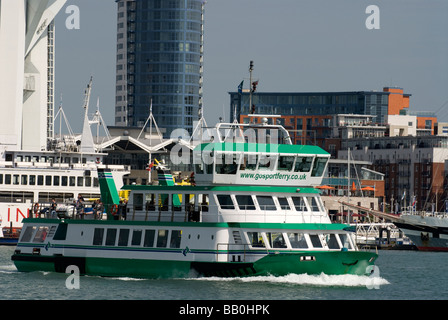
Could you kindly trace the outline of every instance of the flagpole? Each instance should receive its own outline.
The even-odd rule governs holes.
[[[249,70],[250,74],[249,89],[249,111],[252,110],[252,77],[253,66],[253,62],[251,59],[250,64]],[[252,124],[252,122],[254,118],[253,116],[250,121]]]

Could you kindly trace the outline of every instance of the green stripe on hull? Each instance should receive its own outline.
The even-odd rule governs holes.
[[[237,277],[267,275],[283,276],[289,274],[319,274],[338,275],[345,274],[364,275],[368,273],[367,266],[372,265],[377,256],[376,254],[362,251],[350,252],[339,251],[329,252],[310,251],[308,252],[294,253],[270,254],[253,263],[243,262],[200,262],[165,260],[152,260],[109,258],[96,258],[44,257],[29,255],[17,255],[13,259],[18,271],[50,271],[65,272],[66,266],[73,264],[80,264],[81,273],[90,275],[153,278],[177,278],[194,277],[200,275],[226,277]]]
[[[319,274],[323,273],[329,275],[340,275],[345,274],[364,275],[368,273],[367,266],[372,265],[377,256],[376,254],[364,251],[350,252],[351,251],[343,252],[325,252],[311,251],[305,253],[297,254],[293,253],[289,254],[271,254],[261,259],[254,263],[254,267],[259,275],[265,275],[270,274],[280,276],[290,274]]]
[[[190,271],[190,261],[175,261],[169,260],[165,261],[161,260],[120,259],[102,258],[86,258],[86,274],[91,275],[106,276],[121,277],[154,278],[182,278],[194,276],[196,275]]]

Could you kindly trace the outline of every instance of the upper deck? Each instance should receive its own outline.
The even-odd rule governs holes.
[[[193,160],[196,185],[233,185],[286,186],[303,187],[320,185],[330,154],[319,147],[308,145],[292,145],[288,131],[281,125],[268,124],[265,118],[261,124],[219,123],[208,142],[199,143],[193,151]]]
[[[198,185],[207,184],[228,185],[226,184],[253,185],[314,186],[320,185],[330,154],[317,146],[274,144],[218,142],[220,143],[204,143],[197,146],[193,152],[195,168],[195,181]]]

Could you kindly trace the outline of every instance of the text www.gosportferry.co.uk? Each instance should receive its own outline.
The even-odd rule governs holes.
[[[242,173],[240,174],[240,178],[247,178],[257,180],[287,180],[285,181],[294,180],[305,180],[306,178],[306,174],[285,174],[277,172],[277,173],[268,174],[262,173]]]

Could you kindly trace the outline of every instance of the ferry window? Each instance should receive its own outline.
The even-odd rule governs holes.
[[[291,210],[291,209],[288,202],[286,197],[278,197],[278,201],[280,205],[280,208],[283,210]]]
[[[208,212],[209,207],[209,195],[207,194],[203,194],[198,197],[200,197],[200,201],[201,211],[206,212]]]
[[[170,248],[180,248],[181,240],[182,231],[180,230],[173,230],[171,233]]]
[[[315,234],[311,234],[310,237],[311,242],[314,248],[322,248],[322,245],[319,235]]]
[[[294,157],[292,156],[280,156],[279,159],[278,166],[278,170],[285,171],[291,171],[293,166],[294,161]]]
[[[256,209],[252,198],[250,195],[237,195],[235,196],[240,210],[254,210]]]
[[[345,248],[352,249],[352,246],[348,235],[346,234],[339,234],[339,237],[343,247]]]
[[[216,157],[215,172],[219,174],[236,174],[238,166],[238,158],[236,154],[217,154]]]
[[[117,232],[117,229],[107,229],[106,238],[105,246],[111,246],[115,245],[116,236]]]
[[[269,245],[270,243],[271,248],[285,248],[287,247],[282,233],[266,233],[268,239]]]
[[[313,169],[311,175],[314,177],[321,177],[324,171],[328,158],[324,158],[320,157],[321,158],[317,158],[314,164]]]
[[[327,244],[330,250],[331,249],[340,249],[340,247],[335,234],[326,234],[325,237]]]
[[[36,183],[36,176],[34,175],[30,175],[29,178],[29,184],[31,185],[35,185]]]
[[[154,245],[155,230],[145,230],[145,236],[143,246],[146,247],[153,247]]]
[[[275,165],[275,160],[277,159],[273,156],[263,155],[261,156],[260,156],[258,168],[260,170],[273,170]]]
[[[141,193],[134,193],[133,196],[133,205],[135,210],[143,210],[143,194]]]
[[[19,179],[19,175],[13,175],[13,183],[14,185],[18,185],[20,180]]]
[[[145,209],[147,211],[155,211],[155,194],[146,194],[145,196],[146,200]]]
[[[85,177],[85,185],[86,187],[90,187],[91,185],[91,177]]]
[[[53,179],[53,185],[55,186],[59,186],[60,182],[60,177],[58,176],[54,176]]]
[[[165,248],[167,246],[168,234],[168,230],[166,230],[160,229],[162,230],[158,230],[157,243],[157,247],[161,247]]]
[[[33,242],[36,243],[40,243],[44,242],[48,233],[49,228],[46,226],[43,226],[39,227],[34,237]]]
[[[69,179],[69,186],[75,186],[76,178],[77,177],[70,176]]]
[[[135,246],[139,246],[141,242],[142,236],[142,230],[134,230],[133,233],[131,243],[131,245]]]
[[[68,225],[65,223],[60,223],[57,228],[57,229],[53,238],[55,240],[66,240],[67,229]],[[101,237],[101,243],[102,241],[102,235]],[[101,230],[103,230],[102,228]],[[94,242],[93,244],[95,244]]]
[[[50,184],[51,186],[52,176],[45,176],[45,184],[46,186],[50,186]]]
[[[214,155],[212,151],[206,148],[202,151],[202,159],[204,166],[204,173],[211,174],[213,173],[213,164],[215,163],[214,159]]]
[[[299,249],[303,249],[308,248],[308,246],[304,234],[298,233],[287,233],[288,238],[292,248]]]
[[[28,183],[28,176],[26,175],[22,175],[21,178],[21,184],[23,185],[27,185]]]
[[[253,247],[265,248],[265,244],[261,233],[257,232],[247,232],[247,233],[249,240],[250,245]]]
[[[0,174],[0,184],[3,184],[3,174]]]
[[[11,175],[9,174],[5,174],[5,184],[11,184]]]
[[[33,234],[36,229],[36,227],[34,226],[28,226],[25,230],[20,241],[23,242],[30,242]]]
[[[159,201],[158,199],[159,209],[161,211],[168,211],[169,195],[170,194],[159,194]]]
[[[292,197],[292,198],[296,211],[308,211],[304,201],[303,197]]]
[[[221,209],[234,209],[234,205],[232,200],[230,196],[231,195],[217,195],[217,198]]]
[[[97,177],[94,177],[93,180],[93,187],[98,187],[99,185],[99,181]]]
[[[61,186],[67,186],[68,184],[68,177],[66,176],[62,176],[61,179]]]
[[[203,165],[202,161],[201,163],[196,163],[195,166],[195,173],[198,174],[203,174],[204,172]]]
[[[182,195],[178,194],[172,194],[172,210],[175,211],[181,211],[182,207],[182,201],[181,203]]]
[[[312,160],[313,162],[313,157],[302,157],[300,156],[296,158],[296,161],[294,169],[295,172],[309,172],[311,168]]]
[[[12,201],[11,196],[11,192],[0,192],[0,202],[10,202]]]
[[[118,242],[118,246],[127,246],[128,244],[129,234],[130,230],[128,229],[120,229],[119,233]]]
[[[315,197],[307,197],[308,203],[311,208],[312,211],[319,211],[319,207],[316,201]]]
[[[93,245],[102,245],[104,233],[104,229],[102,228],[95,228],[94,231],[93,241]]]
[[[83,186],[83,177],[77,177],[77,186]]]
[[[274,211],[276,210],[276,206],[271,196],[256,196],[257,200],[261,210],[265,210]]]
[[[257,155],[250,154],[246,154],[245,156],[244,154],[243,160],[240,165],[240,170],[254,170],[256,169],[257,161]]]

